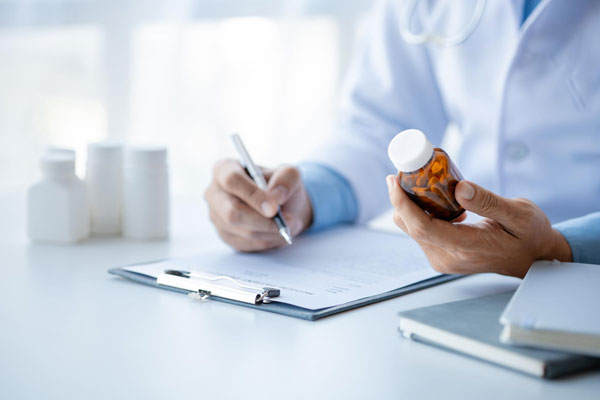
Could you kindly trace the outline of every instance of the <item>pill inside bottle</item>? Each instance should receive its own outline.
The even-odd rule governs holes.
[[[451,221],[463,214],[465,210],[459,205],[455,198],[455,188],[459,181],[463,179],[462,175],[445,151],[440,148],[435,148],[423,133],[416,129],[410,129],[399,133],[393,138],[388,147],[388,156],[398,170],[399,184],[412,200],[430,215],[435,218]]]

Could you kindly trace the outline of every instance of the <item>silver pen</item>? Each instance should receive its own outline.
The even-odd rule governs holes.
[[[247,173],[261,190],[267,190],[267,183],[261,170],[254,164],[238,134],[234,133],[231,137],[237,151],[241,158],[244,167]],[[292,235],[282,215],[279,206],[277,212],[273,219],[280,234],[288,244],[292,245]]]

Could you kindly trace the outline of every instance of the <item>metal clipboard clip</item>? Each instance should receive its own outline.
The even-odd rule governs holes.
[[[193,298],[201,300],[206,300],[214,296],[251,304],[269,303],[271,299],[280,295],[280,289],[265,287],[257,287],[241,283],[230,277],[219,275],[213,275],[206,273],[185,271],[181,270],[169,269],[157,277],[157,284],[159,285],[177,288],[189,291],[188,295]]]

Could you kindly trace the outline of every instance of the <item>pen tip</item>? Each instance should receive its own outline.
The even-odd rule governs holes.
[[[292,243],[292,238],[291,234],[288,229],[283,228],[279,230],[279,231],[281,235],[290,246]]]

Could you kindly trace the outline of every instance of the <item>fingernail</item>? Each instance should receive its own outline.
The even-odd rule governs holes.
[[[457,196],[465,200],[471,200],[474,196],[475,192],[475,188],[473,186],[468,183],[463,181],[457,188]]]
[[[285,201],[287,193],[287,189],[285,187],[281,186],[276,186],[276,187],[269,191],[268,195],[276,200],[277,203],[281,205]]]
[[[393,190],[392,189],[393,182],[391,181],[392,177],[391,176],[387,176],[386,179],[387,186],[389,191]]]
[[[261,208],[263,212],[266,216],[272,216],[276,212],[275,208],[272,204],[267,201],[265,201],[261,204]]]

